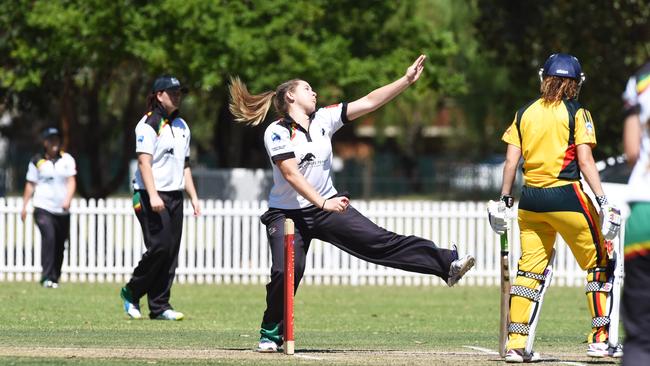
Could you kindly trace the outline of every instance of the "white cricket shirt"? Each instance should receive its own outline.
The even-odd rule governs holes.
[[[641,125],[641,143],[639,157],[632,171],[628,184],[629,188],[627,202],[650,202],[650,134],[649,130],[650,116],[650,63],[643,67],[639,73],[629,79],[623,96],[626,106],[639,108],[639,114]]]
[[[190,129],[184,120],[173,115],[167,118],[155,110],[143,116],[135,128],[136,144],[136,153],[146,153],[152,155],[152,170],[155,187],[157,191],[175,191],[184,189],[184,169],[190,154]],[[146,190],[139,168],[136,172],[133,186],[135,190]]]
[[[283,209],[300,209],[314,206],[310,202],[300,195],[294,189],[284,178],[275,162],[292,158],[297,159],[299,171],[321,196],[328,198],[334,196],[337,192],[332,183],[331,173],[332,161],[332,148],[331,139],[334,133],[346,123],[347,103],[342,103],[319,109],[312,115],[308,131],[303,128],[289,117],[271,123],[265,131],[264,138],[265,147],[272,166],[274,183],[269,196],[269,207]]]
[[[38,155],[31,160],[28,166],[26,177],[27,181],[34,183],[35,187],[33,198],[33,206],[47,211],[54,214],[62,214],[66,213],[62,207],[64,201],[67,193],[66,183],[68,178],[77,175],[75,159],[69,154],[61,151],[59,158],[47,160],[43,154]]]

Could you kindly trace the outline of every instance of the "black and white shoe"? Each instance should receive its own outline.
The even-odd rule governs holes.
[[[447,281],[448,286],[452,287],[473,267],[475,263],[475,258],[471,255],[466,255],[459,259],[457,248],[454,244],[455,260],[451,264],[449,271],[449,275]]]

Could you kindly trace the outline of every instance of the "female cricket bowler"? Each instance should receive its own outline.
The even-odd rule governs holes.
[[[180,246],[183,223],[183,188],[189,196],[196,216],[200,215],[200,207],[189,164],[190,146],[190,131],[188,125],[179,115],[179,108],[184,90],[176,78],[169,76],[162,76],[154,81],[152,92],[147,96],[147,112],[135,127],[138,168],[135,176],[134,185],[133,208],[142,228],[144,242],[147,249],[134,271],[131,280],[120,290],[126,314],[132,318],[141,318],[139,299],[147,294],[151,319],[168,320],[183,320],[184,314],[173,309],[169,302]]]
[[[509,207],[513,205],[511,191],[520,157],[523,156],[524,184],[518,208],[518,222],[520,230],[521,252],[516,279],[511,289],[509,334],[505,361],[515,363],[539,360],[539,355],[531,350],[536,320],[541,310],[540,294],[551,279],[545,273],[552,253],[557,233],[567,242],[580,267],[587,272],[586,296],[592,319],[592,327],[588,339],[587,355],[592,357],[621,356],[620,350],[610,350],[607,342],[610,309],[611,271],[604,241],[613,239],[618,233],[616,222],[620,223],[620,212],[607,202],[592,155],[592,149],[596,144],[595,126],[589,111],[576,102],[584,77],[578,59],[570,55],[561,53],[551,55],[540,70],[541,96],[518,110],[512,124],[501,138],[507,145],[500,204]],[[580,180],[581,173],[596,196],[600,209],[600,217],[591,201],[584,192]],[[490,211],[490,224],[500,221],[498,212]]]
[[[266,227],[272,255],[271,280],[267,286],[266,307],[261,326],[261,336],[257,350],[261,352],[275,352],[282,343],[283,305],[283,221],[290,217],[295,223],[295,291],[305,270],[305,259],[311,240],[315,238],[328,242],[357,257],[373,263],[414,272],[437,275],[452,286],[474,265],[474,259],[470,254],[460,259],[456,250],[438,248],[432,241],[414,236],[402,236],[379,227],[352,207],[347,196],[339,193],[333,186],[331,177],[332,149],[331,139],[335,132],[349,122],[381,107],[418,80],[423,70],[426,57],[422,54],[398,80],[379,88],[362,98],[349,103],[342,103],[316,109],[316,93],[307,81],[295,79],[282,83],[275,90],[252,96],[238,78],[233,79],[230,86],[230,109],[238,122],[257,125],[264,121],[272,102],[279,117],[266,128],[264,142],[273,169],[274,183],[270,193],[268,210],[260,219]]]

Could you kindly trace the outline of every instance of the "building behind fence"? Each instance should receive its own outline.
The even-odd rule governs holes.
[[[271,259],[264,227],[258,218],[267,208],[266,201],[235,201],[203,200],[201,217],[194,217],[187,201],[185,209],[184,228],[176,280],[186,283],[266,283],[269,279]],[[499,280],[499,237],[490,230],[484,202],[378,201],[353,201],[353,206],[381,226],[399,233],[416,235],[431,239],[440,247],[450,247],[453,243],[457,244],[461,253],[472,253],[476,258],[476,267],[466,275],[460,285],[497,285]],[[65,253],[62,281],[79,282],[126,282],[144,250],[140,226],[133,212],[131,200],[114,198],[105,200],[74,200],[71,209],[71,235]],[[351,256],[330,244],[314,240],[308,252],[304,283],[310,284],[383,285],[445,285],[438,277],[411,273],[372,264]],[[40,234],[29,214],[24,224],[20,219],[21,197],[0,198],[0,281],[37,281],[40,277]],[[558,237],[554,285],[583,286],[585,274],[578,266],[566,244]],[[510,232],[511,254],[511,270],[516,271],[516,262],[520,254],[517,224]]]

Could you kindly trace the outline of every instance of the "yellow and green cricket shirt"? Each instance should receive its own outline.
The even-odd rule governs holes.
[[[513,122],[503,135],[502,140],[521,149],[524,162],[523,166],[525,185],[540,188],[562,186],[581,179],[576,154],[576,146],[580,144],[588,144],[593,148],[596,144],[595,128],[590,112],[574,100],[566,100],[552,104],[543,104],[541,98],[529,103],[517,111]]]

